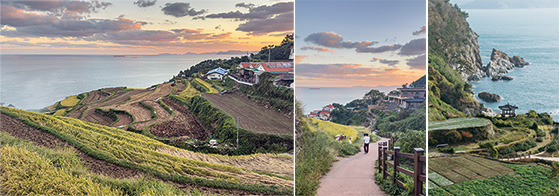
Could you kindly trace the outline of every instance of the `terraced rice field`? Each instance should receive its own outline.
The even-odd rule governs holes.
[[[430,158],[429,169],[430,174],[432,173],[436,173],[455,184],[467,181],[485,179],[494,176],[503,174],[514,173],[511,169],[502,165],[500,162],[469,155],[463,155],[465,156],[442,157]],[[437,182],[430,178],[431,181],[439,186],[446,186],[448,183]]]
[[[137,169],[167,181],[182,184],[192,184],[199,186],[239,190],[251,193],[272,194],[292,194],[293,180],[288,176],[283,176],[293,170],[293,158],[286,155],[255,154],[246,156],[227,156],[196,153],[166,145],[146,136],[119,129],[82,121],[73,118],[63,117],[57,117],[10,108],[0,107],[1,111],[15,119],[23,119],[26,124],[42,131],[50,133],[74,146],[89,155],[101,160],[124,167]]]
[[[204,140],[209,137],[209,133],[203,128],[194,115],[192,115],[188,109],[179,105],[173,101],[163,98],[163,102],[169,107],[171,108],[174,113],[163,123],[159,123],[154,125],[149,128],[150,133],[156,136],[161,137],[169,138],[174,137],[186,136],[200,140]]]
[[[70,107],[74,106],[80,101],[77,97],[77,95],[73,95],[75,96],[70,96],[65,98],[65,99],[60,102],[60,105],[64,107]]]
[[[488,119],[482,118],[454,118],[449,120],[441,121],[431,121],[430,120],[428,129],[429,131],[442,130],[450,130],[467,128],[482,127],[486,126],[491,124],[491,123]]]
[[[199,78],[195,78],[195,80],[199,83],[203,85],[210,90],[206,93],[209,93],[214,94],[219,92],[218,90],[212,87],[212,85],[206,82]]]
[[[186,80],[180,79],[173,82],[161,84],[145,89],[129,89],[122,87],[101,89],[89,92],[89,96],[87,97],[69,113],[65,116],[97,123],[108,126],[125,128],[132,127],[138,130],[143,130],[148,131],[156,136],[168,138],[175,137],[180,137],[195,138],[201,140],[205,140],[210,134],[197,122],[195,117],[186,108],[170,103],[166,99],[167,105],[174,105],[173,111],[168,111],[157,101],[174,92],[181,94],[185,93],[192,98],[193,90],[196,94],[200,94],[186,82]],[[96,111],[97,108],[107,111],[111,114]],[[64,114],[63,111],[59,111],[58,115]]]
[[[186,82],[186,86],[184,90],[180,91],[178,94],[178,96],[185,98],[188,98],[193,97],[200,94],[200,92],[193,87],[189,82],[185,80],[184,82]]]

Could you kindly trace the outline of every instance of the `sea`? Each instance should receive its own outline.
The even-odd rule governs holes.
[[[477,97],[478,101],[495,111],[500,112],[498,106],[508,103],[520,107],[515,113],[519,114],[534,110],[540,113],[545,112],[551,114],[557,122],[559,114],[559,33],[558,8],[551,9],[474,9],[464,10],[470,15],[467,19],[471,27],[479,36],[478,40],[482,59],[484,65],[488,64],[493,47],[511,55],[519,56],[524,58],[530,65],[523,68],[517,68],[506,74],[515,78],[510,81],[493,82],[490,78],[485,78],[479,81],[471,83],[476,94],[483,92],[496,93],[502,97],[501,101],[493,103],[483,101]]]
[[[103,88],[112,87],[145,88],[168,81],[180,71],[188,68],[206,59],[230,58],[230,55],[141,55],[118,57],[111,55],[13,55],[1,54],[0,59],[0,102],[5,106],[12,105],[19,109],[30,110],[37,110],[52,105],[68,96]]]
[[[361,99],[368,92],[374,89],[385,93],[386,94],[392,90],[396,90],[396,88],[400,86],[386,87],[322,87],[318,88],[312,87],[296,87],[295,92],[296,100],[301,101],[303,105],[304,114],[309,114],[310,111],[322,109],[325,106],[334,103],[338,103],[344,105],[349,102],[356,99]]]

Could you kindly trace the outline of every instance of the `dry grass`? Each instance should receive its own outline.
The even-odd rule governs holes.
[[[196,81],[201,84],[208,88],[210,90],[206,93],[211,93],[213,94],[218,93],[220,92],[216,89],[212,87],[212,85],[206,82],[199,78],[195,78]]]
[[[0,149],[0,170],[2,174],[0,183],[2,188],[2,193],[10,195],[118,195],[122,194],[120,191],[112,189],[108,186],[95,182],[88,178],[75,176],[70,172],[65,170],[59,169],[53,165],[54,163],[47,160],[35,153],[22,148],[5,146]]]
[[[311,122],[309,124],[324,132],[331,136],[334,136],[339,134],[343,134],[347,136],[348,138],[352,137],[355,142],[358,138],[358,131],[352,127],[326,121],[318,120],[320,119],[309,118]]]
[[[200,94],[200,92],[193,87],[188,81],[184,80],[183,81],[185,82],[186,86],[186,88],[177,95],[184,98],[190,98]]]
[[[72,107],[76,105],[80,100],[77,97],[77,95],[73,95],[75,96],[70,96],[65,98],[65,99],[60,102],[60,105],[64,107]]]

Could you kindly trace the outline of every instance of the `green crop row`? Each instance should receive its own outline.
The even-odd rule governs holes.
[[[500,195],[558,195],[558,174],[556,170],[556,178],[551,174],[555,173],[549,169],[540,166],[530,165],[504,165],[515,171],[515,174],[504,174],[481,180],[474,180],[430,190],[430,195]]]

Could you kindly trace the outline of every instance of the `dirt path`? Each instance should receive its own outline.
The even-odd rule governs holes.
[[[374,177],[374,173],[375,169],[374,164],[378,156],[377,147],[377,143],[370,143],[369,147],[370,149],[368,154],[364,154],[363,147],[360,153],[347,158],[344,158],[334,163],[329,172],[321,178],[319,187],[317,193],[318,196],[327,195],[388,195],[381,190],[375,182]],[[382,138],[379,142],[387,141],[389,139]]]

